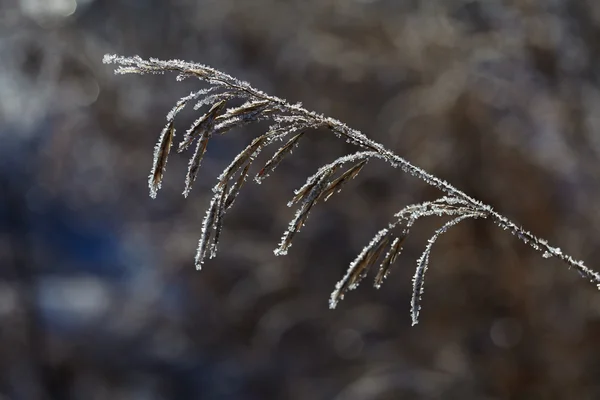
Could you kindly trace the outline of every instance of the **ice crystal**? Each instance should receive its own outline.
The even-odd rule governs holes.
[[[203,221],[195,262],[199,270],[207,256],[215,257],[226,212],[233,204],[246,180],[255,159],[262,150],[271,144],[291,136],[285,144],[279,148],[256,174],[254,180],[259,183],[276,169],[302,140],[308,130],[322,129],[329,132],[362,150],[339,158],[321,168],[306,180],[305,184],[295,192],[289,206],[299,205],[275,252],[276,256],[287,254],[294,237],[306,223],[309,213],[318,202],[326,200],[359,174],[370,159],[377,158],[419,179],[441,191],[443,195],[439,199],[406,206],[393,216],[392,221],[377,233],[352,262],[330,297],[330,307],[334,308],[349,290],[356,288],[372,267],[383,257],[373,285],[378,288],[389,273],[391,266],[402,251],[402,246],[412,227],[423,217],[435,217],[450,218],[430,238],[419,260],[413,279],[413,293],[411,301],[411,318],[414,325],[418,322],[426,273],[432,248],[437,239],[452,226],[468,218],[486,218],[541,253],[544,258],[557,257],[600,288],[600,274],[586,267],[583,262],[563,253],[560,248],[550,246],[546,240],[537,237],[497,212],[491,207],[469,196],[449,183],[423,170],[340,121],[306,109],[300,103],[292,104],[283,99],[266,94],[247,83],[206,65],[176,60],[143,59],[138,56],[126,57],[115,55],[105,55],[103,61],[108,64],[116,64],[115,74],[160,74],[174,72],[178,81],[189,78],[196,78],[208,84],[207,88],[192,92],[179,100],[167,114],[167,123],[161,132],[155,150],[149,181],[150,196],[154,198],[161,186],[169,154],[175,135],[174,121],[179,112],[193,100],[195,111],[205,106],[209,109],[194,122],[184,135],[177,152],[185,150],[196,140],[195,150],[189,161],[183,195],[189,195],[210,140],[235,128],[267,120],[273,122],[268,130],[240,152],[218,178],[211,201]],[[241,105],[225,108],[234,99],[243,101]]]

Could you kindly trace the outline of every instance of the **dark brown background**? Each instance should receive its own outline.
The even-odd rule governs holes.
[[[7,399],[592,399],[600,398],[600,293],[557,260],[548,260],[485,220],[465,222],[440,239],[433,251],[420,324],[410,328],[409,303],[413,270],[428,238],[441,221],[427,220],[416,226],[387,283],[377,292],[366,282],[333,311],[328,310],[328,296],[352,259],[393,214],[407,204],[436,198],[437,192],[419,181],[374,161],[340,195],[314,210],[287,257],[275,257],[272,252],[294,211],[285,206],[295,188],[319,167],[353,148],[323,132],[312,133],[264,185],[248,184],[226,220],[220,254],[198,273],[192,264],[201,223],[216,176],[261,127],[234,131],[210,145],[196,186],[187,201],[182,196],[186,157],[171,157],[159,199],[150,200],[146,185],[154,143],[175,100],[200,86],[194,82],[176,83],[173,76],[116,76],[100,61],[105,53],[181,59],[206,63],[251,82],[254,86],[350,124],[419,166],[448,180],[594,268],[599,258],[600,142],[600,4],[595,0],[427,0],[294,0],[128,0],[5,0],[0,5],[0,394]],[[191,111],[180,114],[178,128],[182,130],[198,116]]]

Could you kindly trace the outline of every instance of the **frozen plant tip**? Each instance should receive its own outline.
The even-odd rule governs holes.
[[[419,168],[338,120],[327,117],[258,90],[249,84],[208,66],[176,60],[166,61],[105,54],[104,63],[117,65],[116,74],[162,74],[166,72],[176,72],[178,81],[188,78],[198,78],[209,86],[179,100],[167,115],[167,123],[159,137],[149,178],[150,196],[154,198],[160,188],[175,135],[174,121],[177,114],[191,101],[197,101],[193,109],[208,108],[186,132],[177,148],[181,153],[196,141],[195,151],[190,158],[183,195],[188,196],[196,179],[202,158],[215,135],[225,134],[231,129],[261,121],[271,121],[272,125],[232,160],[230,164],[219,177],[213,189],[214,193],[204,219],[195,261],[198,270],[206,258],[215,257],[226,211],[232,206],[241,189],[258,154],[267,147],[279,141],[287,140],[257,173],[254,179],[259,184],[287,157],[309,131],[324,128],[363,150],[341,157],[322,167],[299,188],[288,205],[299,205],[296,213],[283,235],[275,255],[287,254],[293,239],[307,221],[309,213],[317,203],[325,201],[359,175],[370,159],[377,158],[414,176],[441,191],[443,196],[435,200],[406,206],[396,213],[387,227],[381,229],[350,265],[348,270],[331,295],[329,305],[333,309],[349,290],[355,289],[373,267],[380,262],[373,286],[379,288],[402,250],[402,246],[413,225],[423,217],[440,217],[447,218],[430,238],[415,270],[411,303],[411,317],[413,325],[418,323],[426,274],[432,248],[437,239],[451,227],[469,218],[487,219],[511,233],[547,258],[555,256],[600,288],[600,274],[588,268],[584,264],[532,234],[486,205],[469,196],[449,183]],[[241,106],[226,108],[232,100],[242,100]]]

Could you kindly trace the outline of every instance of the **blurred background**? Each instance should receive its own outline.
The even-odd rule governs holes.
[[[147,185],[153,147],[170,109],[179,98],[202,86],[196,81],[175,82],[175,76],[114,76],[112,67],[100,63],[105,53],[197,61],[219,68],[266,91],[348,123],[419,166],[447,180],[597,270],[600,264],[600,2],[593,0],[171,0],[1,0],[0,13],[0,399],[526,399],[600,399],[600,292],[556,259],[547,259],[487,221],[466,221],[439,240],[432,253],[420,324],[410,328],[409,303],[413,270],[428,238],[444,220],[429,219],[417,224],[383,288],[375,291],[367,280],[332,312],[328,307],[329,294],[359,250],[405,205],[433,199],[440,194],[424,183],[374,161],[336,197],[314,209],[286,258],[272,254],[294,211],[286,206],[294,190],[319,167],[353,148],[323,131],[310,132],[295,151],[261,187],[248,182],[227,217],[219,255],[197,273],[192,262],[211,188],[232,157],[267,126],[236,130],[211,142],[195,188],[187,201],[182,195],[187,157],[171,155],[163,187],[156,200],[149,199]],[[181,133],[198,115],[190,107],[176,122]]]

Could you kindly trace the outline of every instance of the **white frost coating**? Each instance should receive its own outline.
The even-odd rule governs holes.
[[[214,219],[215,217],[217,204],[220,198],[220,194],[215,194],[212,199],[209,207],[207,211],[204,219],[200,238],[195,259],[196,270],[200,270],[203,263],[209,243],[210,236],[213,226]]]
[[[268,120],[270,116],[263,114],[248,114],[246,115],[232,116],[225,119],[221,116],[218,119],[218,123],[216,124],[214,129],[217,134],[223,134],[234,128],[249,125],[249,124],[261,121]]]
[[[213,192],[219,191],[221,187],[221,183],[226,183],[244,163],[248,162],[252,162],[259,153],[263,147],[263,144],[267,136],[263,135],[261,137],[254,139],[252,143],[247,146],[242,152],[238,154],[230,164],[225,169],[218,178],[219,183],[213,188]]]
[[[293,150],[298,146],[300,138],[302,137],[305,131],[303,129],[300,133],[296,133],[299,130],[287,128],[288,129],[283,129],[279,132],[267,133],[270,137],[265,141],[265,146],[271,143],[276,139],[272,136],[277,136],[277,138],[282,138],[294,132],[295,136],[290,139],[285,145],[278,149],[276,153],[270,158],[260,172],[255,176],[254,180],[259,184],[275,170],[280,163],[288,154],[292,154]]]
[[[188,96],[181,98],[167,115],[167,121],[172,121],[179,112],[186,106],[189,101],[194,100],[203,95],[207,94],[216,89],[216,87],[209,87],[195,92],[191,92]]]
[[[225,119],[235,116],[242,116],[248,114],[257,113],[263,110],[268,106],[270,102],[265,100],[256,101],[252,100],[253,101],[248,101],[241,106],[228,109],[223,115],[222,118]]]
[[[216,207],[217,209],[215,222],[213,228],[214,236],[210,248],[210,253],[209,258],[215,258],[217,254],[217,249],[222,229],[225,210],[224,209],[224,204],[226,196],[227,190],[227,185],[225,185],[219,194],[218,203]]]
[[[371,250],[380,242],[385,234],[402,222],[406,223],[403,233],[404,238],[409,233],[410,229],[417,220],[424,217],[433,216],[460,216],[457,218],[471,217],[475,216],[481,218],[486,218],[487,214],[480,211],[472,207],[468,203],[453,197],[442,197],[434,201],[426,202],[407,206],[395,215],[398,219],[394,222],[389,224],[388,228],[380,231],[362,251],[353,262],[348,269],[346,274],[337,285],[330,298],[330,308],[335,308],[338,302],[344,298],[345,291],[354,289],[360,280],[353,285],[348,285],[348,281],[351,277],[355,269],[368,253]],[[386,258],[398,239],[398,237],[392,244]],[[467,204],[466,206],[457,206],[454,204]],[[377,283],[374,287],[378,288]],[[388,270],[384,277],[387,276]]]
[[[206,105],[210,105],[224,100],[227,101],[232,99],[236,97],[234,93],[228,92],[221,93],[217,93],[209,95],[205,97],[194,105],[193,110],[197,110],[201,108]],[[219,88],[214,86],[210,89],[217,89]]]
[[[376,289],[380,289],[382,283],[388,276],[390,271],[389,266],[394,262],[396,257],[399,255],[402,250],[402,247],[397,248],[399,242],[401,241],[400,237],[396,237],[392,242],[389,249],[384,258],[384,260],[389,260],[388,263],[389,263],[388,268],[383,274],[380,281],[375,280],[374,286]],[[410,229],[406,228],[402,234],[404,238],[408,235]],[[384,265],[382,263],[381,268],[384,268]],[[396,247],[398,251],[395,251]]]
[[[325,172],[315,183],[303,200],[300,207],[297,211],[293,220],[289,223],[288,228],[284,233],[278,246],[274,251],[275,256],[286,255],[288,250],[291,245],[291,241],[294,235],[301,230],[300,222],[306,219],[310,210],[314,204],[324,188],[325,183],[334,171],[330,170]]]
[[[379,158],[380,156],[378,153],[370,151],[365,152],[361,151],[353,154],[344,156],[337,159],[333,162],[322,167],[314,174],[308,178],[305,184],[294,192],[296,195],[308,189],[318,181],[325,173],[330,175],[335,172],[336,168],[344,163],[361,161],[368,158],[375,157]],[[287,203],[289,208],[294,204],[293,200]]]
[[[231,208],[234,203],[236,198],[239,193],[241,188],[245,182],[248,175],[250,164],[247,164],[245,168],[242,171],[236,182],[232,187],[227,194],[223,207],[225,207],[224,210]]]
[[[102,62],[117,65],[114,73],[161,74],[168,72],[176,72],[178,80],[191,77],[195,77],[209,84],[211,88],[192,93],[178,102],[168,114],[167,119],[171,122],[180,111],[191,99],[195,99],[202,95],[207,95],[199,104],[207,104],[236,97],[246,100],[252,105],[267,106],[262,112],[255,115],[250,109],[230,111],[227,118],[217,120],[221,133],[235,126],[240,126],[263,119],[269,119],[280,125],[296,124],[298,128],[313,126],[325,127],[335,135],[372,153],[371,157],[381,158],[394,167],[397,167],[445,193],[447,196],[427,205],[423,203],[412,208],[406,208],[396,215],[397,220],[389,224],[389,230],[402,222],[409,226],[423,216],[472,216],[491,219],[498,226],[516,236],[522,241],[543,254],[557,257],[584,276],[600,286],[600,274],[586,267],[582,261],[573,258],[522,228],[495,211],[492,207],[472,198],[447,182],[413,165],[408,161],[386,149],[380,144],[371,140],[362,133],[349,127],[341,121],[305,109],[299,104],[290,104],[286,100],[267,94],[236,78],[205,65],[177,60],[164,61],[152,58],[146,61],[138,56],[128,57],[113,55],[106,55]],[[168,129],[168,133],[164,131],[155,150],[153,172],[150,178],[150,194],[154,198],[161,184],[174,129]],[[316,198],[309,202],[305,202],[314,194],[315,182],[323,176],[325,171],[320,170],[303,188],[297,198],[303,200],[303,204],[297,215],[297,222],[303,223]],[[214,218],[215,206],[211,203],[212,216],[207,215],[207,219]],[[421,259],[422,264],[428,261],[428,254]],[[291,229],[296,232],[301,226],[295,225]],[[224,93],[211,93],[215,90],[222,89]],[[201,251],[199,264],[205,255]],[[323,168],[337,168],[331,164]],[[204,225],[212,226],[213,221]]]
[[[368,245],[363,248],[363,249],[350,265],[344,277],[336,284],[335,288],[330,297],[329,305],[330,309],[334,309],[337,305],[339,301],[343,299],[346,290],[354,290],[359,284],[349,285],[348,287],[348,283],[356,268],[364,259],[370,251],[380,244],[384,237],[388,234],[389,230],[387,229],[382,229],[374,236]]]
[[[287,255],[289,249],[292,245],[290,241],[289,245],[285,242],[292,238],[295,233],[301,229],[296,230],[296,225],[300,218],[307,212],[303,206],[296,211],[295,216],[290,222],[287,229],[283,235],[278,246],[274,251],[275,256],[280,256]]]
[[[172,145],[175,134],[175,130],[172,125],[172,120],[163,128],[158,141],[154,148],[153,163],[148,182],[151,198],[156,198],[158,190],[162,187],[162,176],[166,170],[166,163],[168,158],[168,154]],[[159,174],[159,178],[156,180],[156,174]]]
[[[399,219],[394,225],[402,221],[408,221],[408,226],[412,226],[418,219],[428,216],[451,216],[475,213],[479,213],[482,218],[488,215],[468,205],[464,207],[456,206],[452,204],[465,204],[461,201],[453,201],[452,198],[443,197],[431,202],[424,202],[407,206],[393,216]]]
[[[467,218],[476,218],[480,216],[479,214],[464,214],[449,221],[436,231],[432,237],[428,240],[425,250],[417,262],[417,266],[413,280],[413,291],[411,301],[411,317],[413,326],[417,324],[421,306],[420,304],[422,295],[424,292],[424,281],[429,262],[429,257],[432,247],[436,240],[452,226],[457,224]]]
[[[185,181],[185,185],[183,193],[184,197],[188,196],[191,190],[193,183],[197,177],[197,176],[204,152],[206,148],[208,139],[207,134],[203,134],[199,139],[195,150],[193,155],[188,164],[188,171],[186,175]]]

